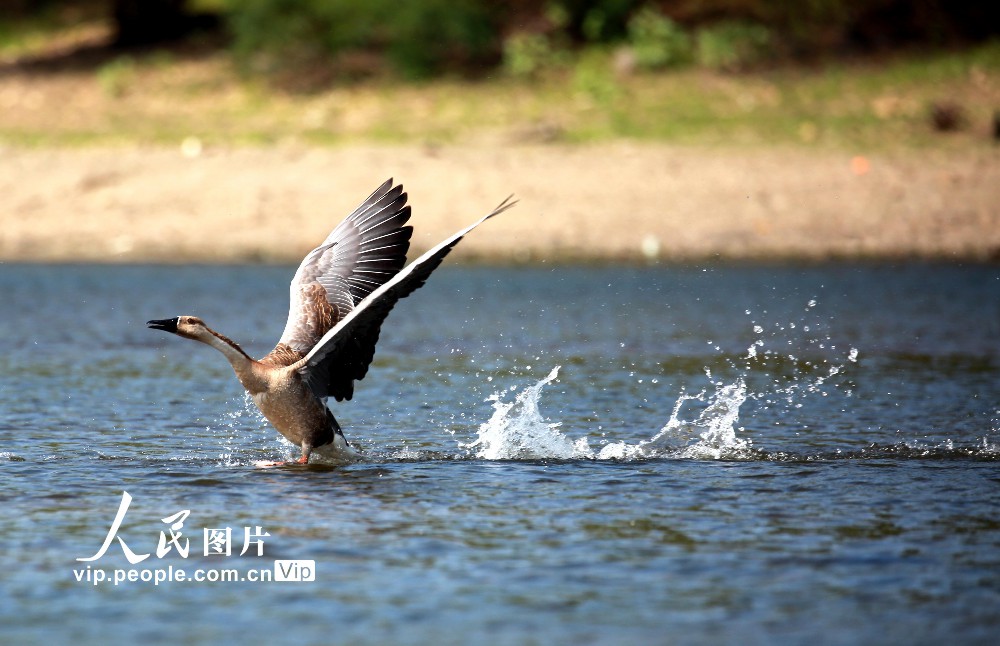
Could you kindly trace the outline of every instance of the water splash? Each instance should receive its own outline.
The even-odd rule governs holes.
[[[218,455],[218,466],[230,467],[271,465],[276,462],[293,462],[300,457],[300,448],[276,432],[256,406],[247,392],[241,398],[233,400],[229,411],[223,414],[218,423],[206,430],[215,434],[223,448]],[[346,449],[332,445],[317,447],[310,458],[310,464],[336,466],[358,462],[364,454],[356,444],[352,443]]]
[[[754,448],[739,424],[742,406],[750,399],[756,410],[779,406],[785,413],[802,407],[802,401],[811,396],[827,396],[835,390],[850,398],[851,389],[842,385],[845,366],[858,361],[859,352],[856,348],[838,349],[826,323],[817,317],[817,300],[810,299],[797,319],[784,323],[750,320],[754,336],[744,354],[726,356],[719,346],[708,340],[723,361],[715,365],[731,376],[717,378],[708,365],[703,370],[710,386],[695,395],[680,393],[668,421],[654,436],[637,443],[611,442],[596,450],[590,447],[587,436],[575,440],[564,434],[559,425],[548,420],[539,413],[539,402],[544,388],[557,378],[559,367],[554,368],[547,377],[517,393],[513,401],[505,401],[499,392],[491,396],[494,410],[490,420],[481,425],[477,439],[470,444],[460,445],[480,459],[523,459],[528,458],[622,460],[666,458],[711,459],[757,459],[766,454]],[[685,415],[685,406],[693,401],[702,404],[696,416]],[[795,415],[781,415],[779,424],[787,424]]]
[[[653,438],[634,444],[621,442],[605,445],[598,451],[592,449],[586,436],[573,440],[559,430],[560,424],[551,422],[540,414],[539,405],[543,389],[558,377],[558,365],[543,379],[519,392],[512,401],[504,401],[498,392],[492,396],[494,411],[490,419],[480,426],[478,438],[469,444],[459,444],[466,450],[474,450],[474,457],[485,459],[577,459],[622,460],[661,458],[724,459],[739,459],[749,457],[750,440],[738,437],[739,408],[746,399],[746,386],[742,380],[717,387],[713,394],[682,395],[678,400],[666,425]],[[694,400],[709,402],[694,420],[686,420],[681,417],[681,410],[685,402]]]
[[[932,460],[971,459],[993,461],[1000,459],[1000,445],[984,436],[976,444],[958,446],[949,440],[937,445],[908,442],[885,445],[872,445],[852,451],[840,450],[808,454],[775,453],[755,448],[742,427],[738,426],[741,409],[751,394],[742,378],[730,383],[716,382],[713,392],[703,391],[694,395],[682,394],[675,403],[668,422],[651,438],[637,443],[613,442],[594,450],[585,436],[575,440],[563,433],[560,425],[542,416],[538,407],[545,388],[556,379],[559,371],[558,366],[543,379],[517,393],[512,401],[505,401],[499,393],[492,396],[494,411],[491,419],[480,426],[478,439],[468,444],[459,444],[468,452],[465,458],[500,460],[547,459],[565,460],[576,459],[627,461],[658,459],[803,461],[826,460],[846,460],[911,459]],[[706,404],[691,420],[684,415],[684,408],[690,401]]]
[[[493,402],[494,411],[490,419],[480,426],[478,437],[474,442],[459,445],[466,450],[473,449],[475,457],[492,460],[505,459],[529,459],[546,458],[569,459],[593,457],[585,438],[574,442],[558,430],[560,423],[551,423],[542,416],[538,407],[542,389],[557,378],[560,368],[556,365],[544,379],[518,393],[512,402],[503,402],[498,392],[488,399]]]
[[[786,411],[802,408],[804,399],[812,395],[829,396],[835,389],[848,398],[854,395],[851,387],[842,383],[846,365],[858,363],[860,351],[851,345],[845,353],[830,331],[830,319],[824,320],[819,314],[820,306],[816,299],[809,299],[801,316],[786,322],[762,322],[750,309],[745,312],[751,319],[753,339],[744,356],[726,359],[729,368],[752,384],[748,391],[748,398],[759,402],[763,410],[774,407]]]
[[[264,454],[273,455],[276,451],[285,457],[281,459],[291,459],[295,447],[286,441],[281,444],[284,439],[278,436],[272,441],[268,438],[272,436],[262,429],[270,429],[269,425],[254,403],[249,393],[244,393],[241,397],[232,401],[228,411],[221,416],[217,423],[206,429],[216,435],[222,447],[218,457],[218,466],[233,467],[244,466],[252,463]]]
[[[622,460],[660,458],[719,459],[745,459],[752,456],[750,440],[738,436],[742,429],[737,427],[740,407],[746,400],[746,386],[741,378],[731,384],[719,384],[710,396],[704,390],[696,395],[682,394],[675,404],[669,420],[659,432],[649,440],[645,440],[633,445],[625,442],[611,443],[604,446],[597,455],[597,459],[617,459]],[[682,407],[689,401],[709,402],[694,420],[685,420],[681,415]]]

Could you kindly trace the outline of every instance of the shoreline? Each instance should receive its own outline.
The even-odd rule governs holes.
[[[390,176],[405,186],[413,209],[413,251],[420,252],[485,213],[512,192],[520,202],[513,210],[475,230],[456,250],[454,256],[467,262],[512,263],[562,262],[753,262],[890,261],[997,262],[1000,258],[1000,151],[986,148],[969,153],[922,150],[862,156],[828,150],[711,148],[623,142],[584,145],[464,146],[393,146],[355,145],[338,147],[204,148],[188,144],[184,147],[50,149],[0,148],[6,171],[0,179],[0,262],[208,263],[259,262],[295,264],[381,182]]]

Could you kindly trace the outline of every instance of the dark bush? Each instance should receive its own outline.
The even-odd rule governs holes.
[[[564,53],[593,44],[629,42],[643,68],[669,67],[694,57],[722,69],[744,69],[761,60],[792,60],[874,52],[904,47],[952,47],[976,43],[1000,36],[1000,2],[977,0],[545,0],[405,0],[103,0],[0,0],[0,28],[9,32],[36,16],[102,12],[116,24],[118,45],[145,45],[178,39],[215,24],[216,14],[196,13],[208,9],[221,12],[231,34],[234,52],[251,69],[330,79],[345,71],[350,75],[378,72],[386,66],[407,77],[425,77],[443,73],[484,71],[499,65],[504,42],[508,43],[507,67],[526,68],[546,47]],[[687,52],[689,36],[701,42],[696,54]]]
[[[411,77],[423,77],[447,71],[465,71],[496,63],[499,59],[499,24],[489,4],[480,0],[421,0],[417,2],[395,2],[387,0],[369,0],[363,4],[350,0],[242,0],[231,7],[230,22],[237,54],[245,59],[265,55],[271,68],[328,62],[343,54],[365,52],[384,55],[398,72]]]

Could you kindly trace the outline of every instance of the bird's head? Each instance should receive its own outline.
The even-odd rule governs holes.
[[[147,322],[147,328],[166,331],[190,339],[203,341],[213,335],[201,319],[193,316],[181,316],[168,319],[151,320]]]

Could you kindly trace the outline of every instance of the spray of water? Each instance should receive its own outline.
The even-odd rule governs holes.
[[[742,381],[719,387],[710,395],[703,393],[679,398],[666,425],[652,439],[633,444],[622,442],[608,444],[595,451],[585,436],[574,441],[561,432],[559,423],[553,423],[542,416],[538,406],[544,388],[556,379],[560,370],[556,366],[545,379],[520,391],[512,401],[504,401],[498,393],[491,397],[494,408],[491,418],[480,426],[477,439],[461,446],[479,459],[578,459],[621,460],[660,458],[737,459],[748,457],[750,442],[738,436],[737,425],[740,405],[746,400],[746,387]],[[707,401],[708,405],[692,420],[686,420],[680,415],[684,403],[691,400]]]
[[[746,385],[741,378],[730,384],[717,384],[715,390],[708,398],[708,404],[693,421],[686,421],[680,417],[682,404],[690,399],[707,400],[704,391],[696,396],[679,398],[670,419],[660,432],[649,441],[639,445],[650,458],[662,455],[700,459],[738,459],[748,457],[751,441],[738,436],[741,430],[738,426],[740,408],[746,399]],[[690,441],[680,449],[674,449],[678,444],[675,438],[689,438],[696,435],[695,441]]]
[[[474,450],[474,456],[493,460],[502,459],[561,458],[567,459],[593,457],[585,439],[574,442],[559,431],[560,423],[552,423],[545,419],[539,411],[538,404],[544,387],[557,379],[560,367],[556,365],[544,379],[518,393],[512,402],[503,402],[499,394],[494,394],[490,399],[493,403],[494,411],[490,419],[480,426],[478,439],[468,444],[460,444],[461,449]]]
[[[710,368],[704,368],[711,387],[693,395],[681,392],[666,423],[652,438],[637,443],[613,442],[594,450],[585,436],[575,440],[563,434],[559,424],[544,418],[539,411],[539,402],[544,388],[557,379],[559,367],[554,368],[547,377],[517,393],[512,401],[505,401],[499,392],[490,397],[494,409],[491,418],[480,426],[476,441],[459,445],[475,457],[486,459],[572,459],[625,460],[663,458],[717,459],[753,459],[761,456],[739,425],[741,408],[749,398],[764,407],[782,406],[788,409],[800,408],[805,397],[827,394],[834,377],[841,373],[847,362],[857,362],[858,349],[851,347],[845,356],[838,351],[828,332],[823,332],[821,323],[809,317],[817,302],[811,299],[803,310],[807,313],[800,320],[774,326],[768,331],[759,323],[751,321],[754,337],[745,354],[728,360],[729,371],[738,376],[727,379],[714,378]],[[840,358],[801,360],[793,353],[803,351],[820,350]],[[698,414],[689,414],[683,409],[692,401],[702,405]],[[751,378],[764,384],[753,391],[748,388],[747,381]]]
[[[260,434],[260,429],[267,426],[266,420],[256,407],[249,394],[245,393],[241,399],[235,400],[217,423],[207,429],[216,435],[221,446],[221,451],[218,456],[218,465],[228,467],[243,466],[252,462],[266,453],[274,454],[276,448],[282,454],[288,454],[285,459],[289,459],[294,446],[279,436],[275,438],[273,443],[268,441],[266,445],[261,446],[261,438],[268,436]]]

